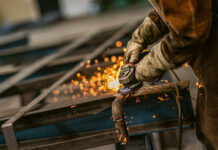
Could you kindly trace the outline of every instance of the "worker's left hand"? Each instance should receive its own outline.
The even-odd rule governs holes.
[[[127,45],[127,50],[124,55],[124,62],[127,63],[138,63],[139,61],[139,57],[143,49],[143,45],[142,47],[141,45],[137,43],[132,41],[133,40],[130,40]]]
[[[164,56],[162,52],[161,46],[162,42],[159,42],[159,43],[152,47],[151,52],[144,57],[136,66],[135,71],[135,78],[139,81],[145,81],[147,82],[152,81],[156,81],[160,80],[160,79],[166,70],[169,70],[175,67],[173,64],[169,63],[165,57]]]

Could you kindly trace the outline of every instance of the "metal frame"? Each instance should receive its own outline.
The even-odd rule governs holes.
[[[26,106],[23,108],[17,113],[2,125],[2,130],[5,137],[6,143],[9,150],[12,150],[19,149],[18,143],[16,139],[15,132],[13,126],[16,121],[20,119],[23,115],[31,110],[40,102],[52,91],[57,87],[64,82],[70,77],[80,70],[80,69],[84,67],[87,60],[92,60],[97,56],[99,55],[108,47],[114,42],[119,39],[130,31],[136,24],[142,18],[136,18],[136,19],[126,24],[123,28],[97,48],[94,52],[83,59],[80,63],[70,70],[62,77],[54,83],[46,90],[34,99]],[[66,47],[60,51],[59,51],[53,55],[52,55],[39,64],[34,64],[35,68],[39,68],[39,66],[44,66],[42,65],[46,64],[55,58],[56,58],[63,55],[61,54],[65,54],[75,47],[76,48],[83,43],[92,37],[95,32],[91,34],[88,37],[80,39],[75,43]],[[8,80],[1,84],[6,86],[1,86],[0,91],[0,93],[4,91],[10,87],[15,83],[20,80],[32,71],[32,69],[28,67],[24,71],[26,72],[22,72],[13,77],[11,81]]]
[[[118,143],[119,141],[116,136],[116,130],[114,129],[110,129],[108,130],[104,130],[96,132],[91,132],[83,134],[76,135],[70,136],[59,137],[42,139],[38,140],[34,140],[22,142],[19,144],[21,149],[37,149],[41,150],[48,149],[60,150],[65,149],[69,149],[73,147],[74,149],[79,150],[90,148],[98,146],[102,146],[107,144]],[[167,128],[169,129],[173,129],[177,128],[178,122],[178,120],[171,120],[167,121],[163,121],[154,123],[144,124],[129,126],[130,140],[131,142],[131,136],[134,135],[140,135],[146,133],[152,133],[155,131],[153,130],[159,131],[163,131]],[[183,122],[183,127],[190,127],[194,124],[192,120],[184,119]],[[0,147],[2,149],[6,148],[6,145]]]
[[[83,97],[79,98],[75,101],[71,102],[71,96],[69,96],[69,99],[65,99],[64,101],[47,105],[43,107],[43,106],[38,110],[31,110],[30,112],[26,112],[22,118],[14,125],[14,129],[16,130],[20,130],[27,129],[30,127],[36,127],[55,123],[74,119],[90,115],[93,115],[106,109],[112,106],[112,102],[116,96],[117,95],[107,95],[105,96],[96,96],[84,98]],[[163,93],[172,91],[174,87],[174,83],[166,83],[161,85],[147,86],[143,87],[140,89],[133,95],[129,98],[134,98],[138,96],[153,94]],[[14,115],[13,111],[11,111],[3,117],[2,115],[0,121],[0,126],[12,116]],[[188,87],[189,83],[188,81],[179,81],[181,82],[177,82],[177,84],[180,89],[184,89]],[[68,109],[73,105],[77,105],[78,106],[73,109]],[[39,103],[34,107],[40,107]],[[72,112],[80,112],[80,111],[84,113],[75,113],[75,114]],[[26,124],[26,120],[28,120],[28,124]]]
[[[99,33],[99,31],[93,31],[89,33],[84,37],[82,37],[68,45],[60,49],[55,53],[38,60],[38,61],[35,62],[26,67],[16,74],[11,77],[10,77],[1,83],[0,90],[0,94],[2,93],[11,87],[15,84],[27,77],[44,66],[46,65],[53,60],[66,54],[70,52],[71,51],[75,50],[77,48],[82,45],[89,40]]]

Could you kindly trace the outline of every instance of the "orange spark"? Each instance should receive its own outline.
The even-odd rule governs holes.
[[[157,97],[158,100],[163,101],[165,100],[161,97]]]
[[[74,85],[78,85],[80,83],[78,81],[74,81]]]
[[[111,62],[115,63],[117,59],[117,57],[116,56],[112,56],[111,58]]]
[[[189,67],[188,63],[185,63],[184,65],[186,68]]]
[[[120,134],[119,139],[120,142],[122,139],[122,134]]]
[[[117,41],[116,43],[116,47],[122,47],[122,42],[121,41]]]
[[[104,60],[105,62],[109,62],[109,58],[107,57],[105,57]]]
[[[156,115],[154,113],[152,117],[154,120],[156,117]]]
[[[147,51],[149,50],[146,49],[142,50],[141,54],[142,53],[149,52]]]
[[[59,95],[60,93],[60,91],[58,90],[53,90],[53,94],[55,95]]]
[[[70,108],[72,109],[78,106],[76,105],[71,105]]]
[[[95,64],[98,64],[99,61],[96,59],[94,60]]]
[[[80,78],[82,76],[80,75],[82,74],[78,73],[76,74],[77,78]]]
[[[89,60],[88,59],[86,63],[88,64],[91,64],[91,61]]]
[[[136,99],[136,103],[140,103],[140,99],[137,97]]]
[[[127,142],[127,138],[125,137],[123,141],[126,142]]]
[[[58,102],[58,98],[56,97],[54,97],[53,100],[54,102]]]

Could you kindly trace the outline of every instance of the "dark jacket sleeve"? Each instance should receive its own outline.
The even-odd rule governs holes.
[[[163,0],[159,0],[160,9],[158,9],[159,15],[150,13],[149,16],[159,29],[161,31],[166,32],[168,27],[168,34],[165,34],[165,37],[159,43],[152,47],[151,52],[147,55],[137,64],[135,74],[137,80],[142,81],[155,81],[159,80],[166,70],[177,68],[187,61],[192,60],[194,56],[199,54],[202,47],[206,41],[210,32],[210,29],[212,17],[211,1],[199,0]]]
[[[198,54],[199,51],[206,41],[210,32],[212,16],[211,0],[191,0],[193,1],[187,0],[175,0],[171,1],[167,0],[160,0],[161,13],[165,20],[168,24],[169,33],[162,41],[161,47],[163,54],[169,62],[174,64],[177,68],[185,62],[190,60],[193,56]]]

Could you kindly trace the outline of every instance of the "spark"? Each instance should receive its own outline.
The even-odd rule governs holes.
[[[58,98],[56,97],[54,97],[53,100],[54,102],[58,102]]]
[[[109,58],[107,57],[105,57],[104,60],[105,62],[109,62]]]
[[[122,47],[122,42],[121,41],[117,41],[116,43],[116,47]]]
[[[152,117],[154,120],[156,117],[156,115],[154,113]]]
[[[94,60],[95,64],[98,64],[99,61],[96,59]]]
[[[186,68],[189,67],[188,63],[185,63],[184,65]]]
[[[76,105],[71,105],[70,108],[72,109],[78,106]]]
[[[136,99],[136,103],[140,103],[140,100],[138,96]]]
[[[164,98],[160,97],[157,97],[158,100],[163,101],[164,101]]]
[[[59,95],[60,93],[60,91],[58,90],[53,90],[53,94],[55,95]]]
[[[122,86],[119,82],[118,78],[121,67],[124,63],[123,61],[123,57],[119,56],[120,57],[113,56],[109,57],[104,57],[104,62],[109,62],[109,61],[113,63],[114,64],[105,68],[97,67],[97,68],[93,74],[88,78],[83,74],[81,72],[76,74],[76,78],[72,80],[68,86],[69,87],[62,92],[65,94],[71,94],[73,100],[74,99],[84,96],[86,97],[91,96],[107,95],[111,95],[117,93],[117,92]],[[53,90],[54,96],[60,95],[60,91],[58,90]],[[94,60],[95,63],[98,63],[98,59]],[[91,63],[91,61],[87,61],[87,63]]]
[[[123,52],[126,52],[127,50],[127,48],[123,48]]]

